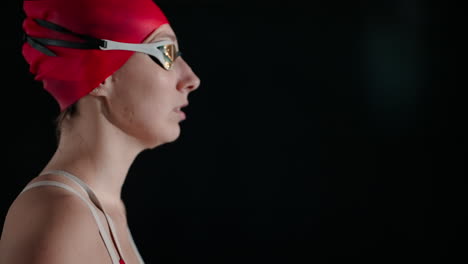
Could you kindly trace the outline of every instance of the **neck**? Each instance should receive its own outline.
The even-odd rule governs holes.
[[[82,118],[78,117],[72,121],[67,119],[67,123],[61,135],[59,146],[49,162],[45,167],[43,171],[52,170],[64,170],[74,175],[79,178],[89,186],[103,204],[115,205],[121,202],[121,191],[130,167],[136,157],[144,148],[143,146],[101,116],[90,118]]]

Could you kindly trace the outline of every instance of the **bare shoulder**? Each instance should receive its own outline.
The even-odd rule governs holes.
[[[85,202],[69,191],[52,186],[42,186],[27,191],[17,197],[8,210],[3,229],[0,246],[0,263],[28,263],[32,264],[51,263],[111,263],[105,247],[100,239],[98,228],[91,212]]]

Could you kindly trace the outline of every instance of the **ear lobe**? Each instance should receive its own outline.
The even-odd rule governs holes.
[[[99,94],[99,88],[101,87],[98,87],[94,89],[91,91],[92,96],[93,95],[98,96]]]
[[[89,93],[95,96],[99,96],[103,95],[103,94],[106,89],[105,85],[106,86],[111,80],[109,79],[113,76],[110,76],[104,80],[100,83],[98,87],[95,88]]]

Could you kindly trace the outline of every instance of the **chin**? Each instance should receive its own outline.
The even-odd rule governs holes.
[[[180,137],[180,133],[181,133],[179,125],[177,125],[177,129],[176,127],[175,131],[172,132],[171,137],[167,142],[170,143],[175,141]]]
[[[177,128],[170,130],[171,131],[167,130],[163,135],[160,134],[152,138],[152,139],[148,145],[151,146],[148,148],[153,149],[167,143],[171,143],[177,140],[180,136],[180,128],[177,124]]]

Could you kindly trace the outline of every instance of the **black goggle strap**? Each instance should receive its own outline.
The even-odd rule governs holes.
[[[58,32],[72,35],[82,39],[86,40],[86,42],[76,42],[61,40],[42,38],[33,37],[25,35],[26,40],[32,47],[45,54],[51,56],[56,56],[56,54],[49,49],[45,47],[45,45],[65,47],[69,48],[82,49],[99,49],[106,44],[104,41],[93,37],[81,34],[76,33],[69,30],[56,24],[40,19],[34,19],[38,24],[44,27]]]

